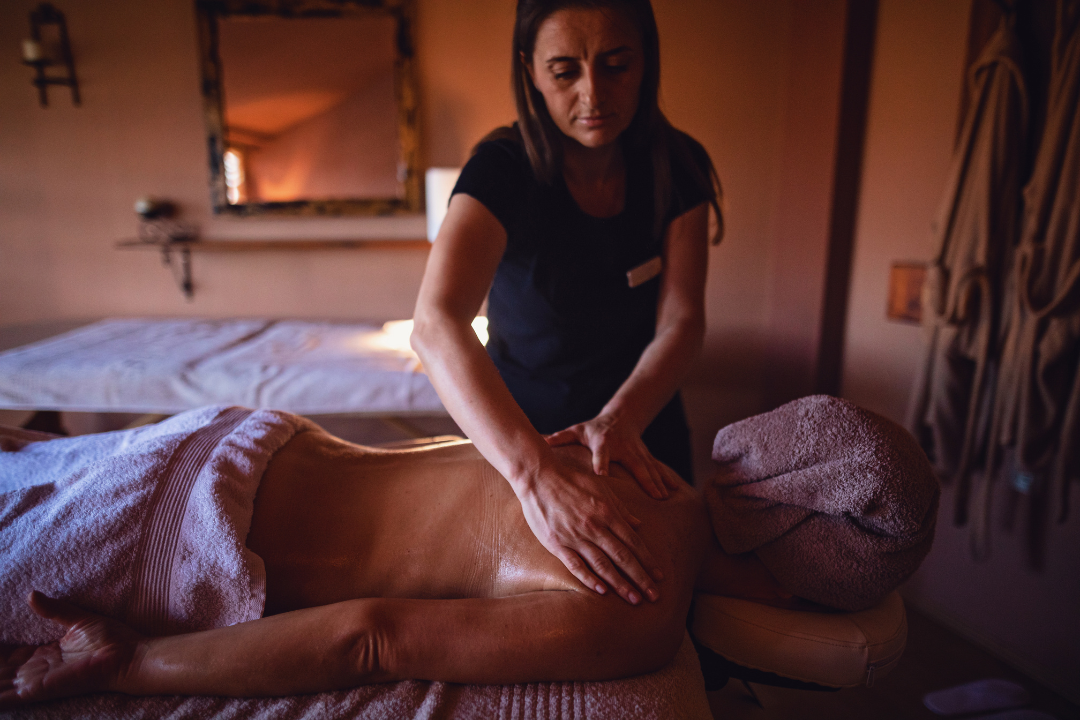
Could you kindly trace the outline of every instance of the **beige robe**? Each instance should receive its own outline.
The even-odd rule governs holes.
[[[998,389],[993,412],[991,472],[1004,456],[1000,449],[1011,449],[1016,466],[1012,474],[1014,488],[1045,497],[1047,485],[1055,487],[1061,521],[1067,516],[1068,481],[1080,475],[1080,384],[1077,370],[1080,359],[1080,109],[1080,0],[1059,0],[1051,64],[1047,120],[1030,179],[1024,190],[1024,213],[1021,243],[1014,264],[1014,289],[1010,301]],[[992,473],[978,486],[974,543],[977,552],[986,552]],[[1041,516],[1044,501],[1032,502],[1032,510]]]
[[[992,390],[1005,269],[1019,230],[1020,189],[1024,142],[1027,132],[1027,95],[1020,66],[1018,42],[1010,24],[1003,22],[969,71],[970,104],[955,149],[944,197],[935,226],[938,248],[924,288],[923,313],[929,341],[927,353],[909,407],[907,426],[921,441],[941,478],[958,480],[956,520],[959,525],[966,521],[968,485],[972,468],[980,465],[986,444],[987,422]]]

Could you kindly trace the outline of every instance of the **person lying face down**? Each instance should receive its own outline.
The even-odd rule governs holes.
[[[291,415],[258,410],[227,429],[219,426],[232,411],[210,409],[194,420],[177,415],[158,431],[159,438],[183,437],[173,450],[157,455],[165,470],[126,458],[140,480],[177,470],[207,436],[217,445],[192,491],[183,525],[199,527],[200,485],[223,467],[259,470],[258,457],[267,459],[265,472],[254,478],[249,530],[240,522],[240,534],[266,569],[263,617],[219,628],[215,620],[182,634],[148,635],[115,618],[122,615],[145,627],[135,604],[92,601],[105,615],[36,592],[29,601],[35,613],[56,623],[58,641],[7,648],[0,673],[0,704],[7,706],[90,692],[267,696],[306,693],[402,679],[481,683],[612,679],[656,670],[672,659],[681,641],[693,589],[778,603],[791,597],[752,555],[733,558],[718,549],[700,493],[681,483],[665,503],[649,498],[626,472],[614,465],[609,482],[621,509],[635,518],[643,540],[652,551],[637,558],[655,576],[660,593],[630,606],[613,593],[601,595],[586,588],[531,534],[513,491],[469,443],[461,442],[414,450],[377,450],[346,443]],[[0,453],[0,479],[16,456],[62,444],[63,468],[73,470],[71,440],[8,445],[14,452]],[[557,449],[570,464],[590,465],[588,448],[569,446]],[[204,497],[240,496],[236,486],[222,481]],[[4,493],[24,507],[36,485]],[[107,440],[128,450],[139,441],[114,432]],[[108,453],[98,450],[94,468],[108,466]],[[138,596],[138,579],[117,583]],[[289,438],[278,448],[266,438],[275,433]],[[79,481],[95,474],[93,468],[71,472]],[[221,446],[250,450],[225,458]],[[5,630],[4,643],[20,639]],[[146,528],[157,515],[144,512]],[[35,588],[47,578],[29,578]],[[3,513],[17,503],[0,504]]]

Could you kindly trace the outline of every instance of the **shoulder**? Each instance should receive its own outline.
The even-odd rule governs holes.
[[[464,193],[481,202],[500,222],[508,232],[514,227],[530,187],[535,184],[525,151],[519,139],[515,139],[516,130],[512,128],[501,128],[485,137],[474,149],[471,157],[462,170],[453,193]]]
[[[502,202],[519,193],[531,182],[532,172],[520,136],[515,128],[507,127],[495,130],[479,142],[474,148],[470,158],[463,168],[454,192],[470,194],[486,204],[489,199],[496,202]]]
[[[701,175],[708,179],[713,166],[710,156],[702,144],[685,132],[672,128],[669,138],[669,152],[671,156],[673,173],[677,175]]]
[[[490,133],[475,146],[465,167],[479,168],[487,170],[498,170],[519,174],[528,169],[528,161],[520,134],[515,127],[500,127]]]
[[[671,128],[668,138],[668,152],[670,167],[670,179],[672,194],[672,204],[669,209],[668,220],[672,219],[705,202],[711,201],[717,196],[713,181],[715,173],[709,154],[700,143],[684,132]]]

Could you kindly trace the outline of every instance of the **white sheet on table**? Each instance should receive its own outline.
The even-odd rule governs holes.
[[[94,411],[172,413],[209,404],[236,404],[256,408],[274,408],[302,414],[339,413],[443,413],[443,407],[414,353],[376,325],[305,321],[173,319],[109,319],[38,343],[0,353],[0,407]]]

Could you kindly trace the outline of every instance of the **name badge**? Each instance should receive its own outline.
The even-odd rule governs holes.
[[[641,264],[633,268],[626,273],[629,287],[634,288],[658,276],[663,271],[663,262],[661,256],[656,256]]]

